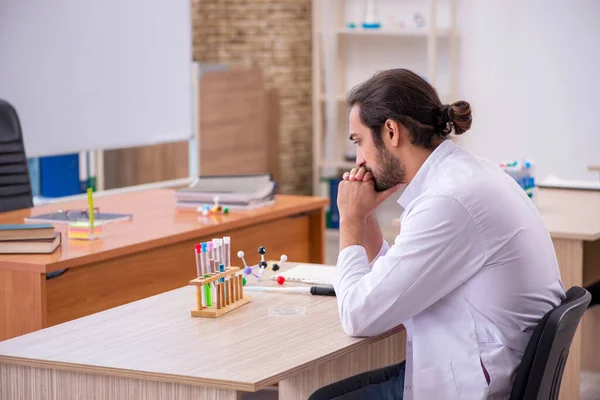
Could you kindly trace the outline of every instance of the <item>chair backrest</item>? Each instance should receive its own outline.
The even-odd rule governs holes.
[[[582,287],[573,286],[566,293],[566,299],[562,304],[548,312],[538,324],[529,342],[519,366],[511,394],[510,400],[551,400],[558,399],[563,372],[573,338],[579,323],[591,299],[590,293]]]
[[[21,128],[20,122],[16,111],[13,106],[0,98],[0,212],[2,212],[31,207],[33,206],[33,198],[31,184]]]

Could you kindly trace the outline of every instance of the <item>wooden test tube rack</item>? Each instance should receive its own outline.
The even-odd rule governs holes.
[[[197,278],[189,281],[189,284],[196,286],[197,309],[190,312],[193,317],[201,317],[216,318],[241,306],[251,301],[251,296],[244,296],[242,277],[241,275],[234,275],[241,269],[238,267],[227,267],[224,272],[213,273],[210,277],[202,278]],[[216,298],[213,298],[211,306],[202,307],[202,291],[205,290],[205,285],[213,283],[213,281],[216,285]],[[224,282],[219,281],[224,278]]]

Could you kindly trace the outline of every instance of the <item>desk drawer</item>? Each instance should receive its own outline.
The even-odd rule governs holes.
[[[46,281],[47,317],[47,325],[50,326],[104,310],[184,286],[196,275],[194,248],[196,242],[211,240],[213,236],[199,238],[160,247],[150,250],[70,269],[59,277]],[[287,254],[289,261],[308,262],[310,255],[310,222],[308,216],[290,217],[223,232],[217,236],[232,236],[231,261],[233,265],[242,265],[236,255],[237,251],[244,250],[247,262],[254,264],[260,260],[257,250],[260,245],[267,247],[266,259],[279,259],[281,254]]]

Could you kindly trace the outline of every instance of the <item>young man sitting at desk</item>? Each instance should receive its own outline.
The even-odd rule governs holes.
[[[460,399],[508,399],[517,369],[532,332],[545,313],[561,303],[565,296],[551,239],[533,203],[515,181],[493,164],[477,158],[446,137],[453,131],[460,135],[471,127],[471,106],[463,100],[444,106],[433,87],[417,75],[407,70],[398,69],[381,72],[355,88],[349,96],[350,114],[350,139],[357,144],[357,168],[346,174],[339,186],[337,201],[340,215],[340,248],[335,285],[341,322],[346,333],[353,336],[375,336],[403,324],[407,333],[406,362],[349,378],[320,389],[310,398],[435,400]],[[387,198],[397,192],[401,183],[407,186],[397,201],[403,208],[400,233],[390,247],[384,240],[373,212]],[[509,103],[508,110],[499,110],[499,124],[511,119]]]

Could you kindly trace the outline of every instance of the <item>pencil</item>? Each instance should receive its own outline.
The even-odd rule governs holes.
[[[94,226],[94,217],[93,196],[93,190],[91,187],[87,189],[88,200],[89,214],[90,231],[93,236]]]

